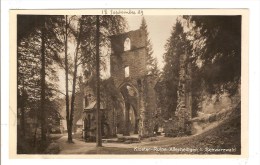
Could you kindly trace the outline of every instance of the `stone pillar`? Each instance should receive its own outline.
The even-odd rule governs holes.
[[[180,56],[180,63],[179,82],[177,94],[178,98],[177,102],[177,106],[175,114],[177,116],[178,120],[177,122],[178,122],[177,126],[179,127],[178,129],[180,134],[189,134],[191,130],[190,121],[192,113],[191,112],[191,93],[190,72],[190,68],[189,64],[187,60],[187,56],[188,55],[184,54]]]
[[[130,104],[129,103],[125,103],[125,127],[124,136],[129,136],[130,134],[129,128],[130,124],[129,118]]]
[[[145,107],[144,96],[144,92],[143,85],[141,80],[138,80],[138,84],[139,96],[139,109],[140,113],[139,126],[139,130],[138,132],[140,137],[144,137],[145,135],[145,127],[144,123],[145,119]]]
[[[185,88],[186,97],[185,95],[186,99],[187,110],[189,113],[189,119],[193,118],[192,117],[192,91],[191,84],[192,86],[191,82],[192,84],[191,76],[192,72],[191,69],[191,65],[188,61],[187,66],[186,80],[185,85],[186,83],[186,90]]]
[[[135,122],[134,134],[138,134],[138,131],[139,119],[136,119]]]

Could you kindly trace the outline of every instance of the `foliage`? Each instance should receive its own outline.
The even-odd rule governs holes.
[[[82,17],[82,23],[83,29],[81,41],[82,42],[81,47],[82,54],[80,58],[80,62],[81,62],[83,68],[84,76],[88,78],[92,75],[93,76],[96,72],[95,68],[96,56],[95,48],[96,46],[96,16],[85,15],[83,16]],[[122,33],[125,31],[126,27],[126,23],[125,18],[119,15],[103,15],[99,17],[100,21],[100,42],[99,44],[101,52],[100,51],[101,62],[100,60],[101,66],[100,70],[106,70],[106,58],[108,58],[110,54],[110,41],[109,36],[117,34]]]
[[[96,51],[97,45],[101,48],[99,53],[101,54],[101,62],[104,71],[106,64],[104,60],[108,55],[110,47],[109,36],[112,35],[123,32],[125,27],[124,17],[120,16],[99,16],[99,23],[100,27],[99,34],[99,43],[97,43],[97,31],[96,33],[97,27],[96,25],[97,21],[97,16],[85,15],[80,16],[68,16],[69,20],[67,23],[66,27],[68,27],[68,33],[64,33],[65,37],[65,45],[66,47],[66,41],[75,46],[73,61],[65,58],[61,61],[67,62],[69,67],[69,73],[72,73],[72,80],[73,78],[72,87],[71,104],[70,108],[66,105],[68,129],[68,141],[72,142],[72,128],[76,121],[73,122],[74,118],[75,102],[76,93],[78,93],[80,88],[78,88],[78,67],[81,66],[85,77],[88,82],[95,81],[94,83],[90,83],[94,90],[100,84],[96,83],[97,79],[93,76],[97,74],[96,67],[97,62],[96,55],[97,55]],[[65,57],[69,55],[65,50]],[[66,90],[68,90],[68,85],[66,85]],[[69,102],[69,99],[66,99],[66,102]],[[68,98],[68,94],[66,91],[66,95]],[[108,51],[103,51],[107,49]],[[68,40],[66,40],[67,36]]]
[[[40,77],[41,79],[40,72],[41,67],[39,64],[41,60],[41,32],[39,23],[35,25],[33,29],[29,28],[26,32],[24,28],[29,26],[25,22],[30,22],[29,24],[32,24],[32,20],[37,20],[43,17],[35,16],[18,16],[18,22],[25,21],[20,25],[18,27],[19,30],[23,30],[24,34],[22,35],[20,34],[18,39],[17,58],[17,80],[18,96],[21,96],[24,91],[28,97],[25,102],[28,101],[28,106],[33,102],[38,100],[39,102],[40,96]],[[51,89],[56,87],[55,83],[57,80],[56,72],[53,58],[56,57],[60,50],[62,51],[61,47],[60,42],[57,37],[52,30],[48,30],[48,32],[46,35],[47,42],[46,43],[46,66],[47,86],[46,95],[51,99],[54,95]],[[54,17],[46,17],[46,29],[54,29],[53,25],[51,25],[56,18]]]
[[[34,138],[36,142],[36,133],[32,134],[32,129],[37,130],[39,120],[43,118],[49,122],[58,119],[57,115],[52,115],[56,108],[52,103],[55,96],[52,89],[56,87],[57,75],[56,77],[55,63],[59,53],[62,49],[61,43],[55,31],[58,25],[57,22],[61,16],[37,16],[19,15],[18,18],[17,57],[17,88],[18,110],[20,110],[17,117],[20,118],[20,123],[22,136],[17,138]],[[45,70],[43,74],[42,70],[42,58],[43,54],[45,59],[45,64],[44,66]],[[35,122],[34,127],[27,127],[29,121]],[[42,101],[44,101],[45,107],[40,106]],[[44,92],[45,98],[41,97],[41,92]],[[45,87],[42,86],[42,81],[45,81]],[[43,38],[45,41],[43,50]],[[46,78],[42,79],[42,73]],[[42,112],[45,112],[46,116],[42,115]],[[49,121],[49,116],[52,116]]]
[[[146,39],[146,50],[147,54],[146,59],[146,65],[148,66],[146,66],[148,70],[148,74],[155,75],[155,76],[159,76],[160,72],[158,68],[158,63],[157,59],[153,57],[153,47],[151,41],[149,37],[149,33],[147,28],[148,28],[145,18],[143,16],[141,24],[140,29],[144,30]]]
[[[167,108],[168,114],[167,112],[169,119],[173,115],[176,109],[177,105],[177,93],[179,81],[180,61],[180,56],[185,53],[189,55],[190,49],[190,42],[187,40],[186,35],[184,32],[183,27],[180,21],[178,19],[173,27],[170,38],[168,39],[166,44],[165,47],[166,53],[165,51],[164,57],[165,65],[163,69],[163,76],[162,74],[163,83],[166,89],[165,94],[164,104],[167,105],[166,110]]]
[[[240,83],[241,75],[241,16],[183,16],[192,26],[191,31],[194,54],[194,60],[200,63],[199,74],[205,83],[206,91],[212,94],[217,94],[222,93],[225,91],[229,92],[232,95],[236,93]]]
[[[103,100],[111,107],[116,109],[120,109],[122,108],[121,105],[123,100],[119,90],[116,87],[114,83],[113,79],[109,78],[110,79],[104,80],[102,81],[101,86],[101,92],[102,90],[101,96],[102,96],[101,100]]]

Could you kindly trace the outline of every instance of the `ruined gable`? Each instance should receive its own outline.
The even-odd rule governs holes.
[[[134,131],[141,136],[152,136],[155,123],[154,121],[156,108],[156,94],[154,89],[155,83],[155,78],[152,76],[148,76],[147,73],[148,73],[146,63],[147,56],[146,45],[146,38],[145,31],[139,28],[138,30],[114,36],[111,37],[111,43],[112,53],[110,58],[111,66],[111,76],[113,79],[117,88],[121,91],[125,102],[125,107],[124,111],[126,116],[124,116],[125,134],[129,134],[129,129],[127,123],[134,122],[130,119],[135,118],[135,126],[139,129]],[[131,93],[131,91],[125,88],[132,88],[135,92],[135,96],[129,96],[125,93]],[[131,106],[134,110],[134,116],[131,112]]]
[[[147,53],[145,48],[146,44],[145,35],[144,31],[139,29],[140,30],[132,31],[126,33],[114,36],[111,36],[111,47],[112,51],[110,59],[111,69],[111,76],[114,80],[116,84],[116,86],[118,86],[123,82],[125,81],[125,68],[128,67],[129,69],[129,79],[139,79],[147,74],[146,65],[146,55]],[[126,45],[125,44],[126,41],[130,42],[130,48],[131,49],[127,50],[124,49]],[[137,82],[131,82],[136,85],[137,85]]]

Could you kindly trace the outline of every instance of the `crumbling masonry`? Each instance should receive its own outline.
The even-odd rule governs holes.
[[[176,136],[182,136],[191,134],[191,128],[192,108],[192,102],[191,81],[191,70],[190,65],[189,58],[188,54],[182,54],[180,57],[179,81],[177,93],[177,105],[175,113],[173,115],[174,117],[166,121],[164,121],[164,128],[165,136],[175,137]]]
[[[180,56],[180,65],[179,82],[177,96],[178,96],[176,112],[175,111],[176,118],[177,116],[176,123],[177,123],[176,128],[178,128],[179,133],[186,134],[190,134],[191,132],[191,123],[190,123],[192,115],[192,103],[191,84],[191,72],[190,63],[187,61],[189,60],[187,54],[184,54]]]
[[[109,137],[114,136],[117,134],[122,134],[126,136],[133,134],[137,134],[142,137],[146,137],[153,136],[154,128],[157,123],[156,116],[156,94],[154,88],[156,81],[152,75],[148,75],[148,71],[146,65],[147,52],[146,49],[146,36],[143,30],[140,29],[135,31],[131,31],[123,34],[111,36],[111,44],[110,67],[111,77],[113,84],[119,95],[121,102],[119,107],[105,107],[106,103],[101,104],[103,117],[102,118],[102,128],[103,136]],[[95,94],[93,89],[85,81],[84,86],[84,99],[83,125],[83,129],[87,132],[86,136],[95,136],[95,122],[96,124],[95,115]]]
[[[146,46],[146,38],[144,30],[138,29],[140,30],[132,31],[119,35],[111,36],[111,43],[112,51],[110,59],[111,67],[111,77],[114,81],[115,85],[120,91],[124,102],[123,111],[124,116],[122,116],[123,119],[121,124],[119,124],[118,132],[128,136],[131,133],[139,134],[141,137],[152,136],[155,124],[156,108],[156,94],[154,88],[156,82],[154,77],[148,74],[146,62],[147,55]]]
[[[189,131],[190,127],[189,121],[191,117],[191,107],[190,78],[190,69],[186,62],[187,58],[186,54],[181,56],[180,67],[180,80],[178,90],[178,104],[174,120],[165,124],[159,123],[158,110],[156,102],[157,101],[155,87],[157,80],[153,75],[149,75],[146,63],[147,54],[146,47],[146,37],[145,32],[141,29],[138,30],[132,31],[122,34],[111,36],[111,45],[110,66],[111,78],[115,87],[120,94],[121,106],[117,108],[105,107],[101,105],[102,109],[103,131],[107,136],[114,136],[117,134],[122,134],[125,136],[132,134],[137,134],[142,137],[148,137],[153,136],[156,128],[158,129],[158,125],[162,126],[166,132],[173,132],[180,131],[185,132]],[[84,94],[85,100],[84,107],[83,127],[92,131],[89,135],[95,135],[95,111],[95,99],[93,99],[94,94],[93,90],[87,84],[84,89]]]

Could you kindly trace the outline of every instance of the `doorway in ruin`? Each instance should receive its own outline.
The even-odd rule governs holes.
[[[138,112],[138,92],[136,88],[132,85],[128,83],[124,83],[126,84],[121,85],[119,89],[120,89],[120,93],[122,94],[124,107],[123,109],[124,115],[124,133],[122,133],[126,136],[128,136],[131,134],[138,134],[138,127],[139,123]]]

